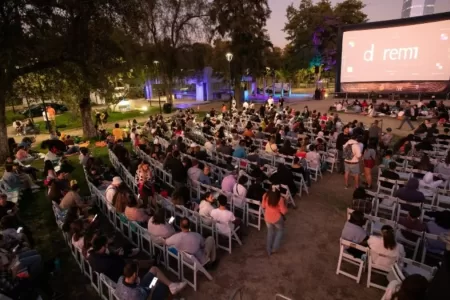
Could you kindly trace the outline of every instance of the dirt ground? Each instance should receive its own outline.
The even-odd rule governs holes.
[[[328,173],[310,188],[310,194],[296,200],[297,208],[289,210],[281,251],[268,258],[265,249],[266,228],[263,223],[261,230],[249,229],[243,239],[243,246],[234,245],[232,255],[219,250],[219,264],[216,270],[212,271],[213,281],[209,281],[199,273],[197,293],[188,286],[176,299],[195,300],[242,300],[246,299],[261,300],[273,300],[278,292],[294,300],[379,300],[383,293],[377,289],[365,287],[365,274],[360,284],[342,275],[336,275],[336,269],[339,252],[339,239],[345,220],[345,210],[350,205],[352,190],[344,190],[343,175]],[[286,103],[296,109],[302,109],[307,104],[309,108],[325,112],[335,100],[311,101]],[[357,119],[370,124],[374,119],[357,115],[339,114],[345,122]],[[400,121],[389,119],[384,120],[384,127],[396,128]],[[245,297],[230,298],[234,291],[240,288],[244,290]],[[212,107],[219,109],[220,103],[201,105],[201,110],[208,110]],[[397,134],[402,135],[408,134],[409,130],[393,131]],[[90,299],[93,293],[89,293],[84,299]]]
[[[220,251],[220,262],[217,269],[211,273],[215,280],[209,282],[204,276],[200,276],[198,292],[188,289],[181,295],[186,299],[208,300],[206,299],[228,300],[235,289],[243,287],[246,292],[246,299],[263,300],[273,300],[278,292],[294,300],[355,300],[360,299],[375,300],[381,298],[382,292],[373,288],[365,288],[365,275],[360,284],[342,275],[335,275],[339,250],[339,238],[346,218],[345,211],[351,200],[352,190],[345,190],[342,175],[328,173],[318,182],[313,184],[310,190],[310,195],[304,195],[296,200],[297,208],[289,210],[281,251],[269,257],[265,251],[265,245],[266,229],[264,225],[259,232],[252,228],[243,239],[243,247],[235,244],[232,255]]]

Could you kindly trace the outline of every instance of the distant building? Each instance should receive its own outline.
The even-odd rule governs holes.
[[[430,15],[430,14],[446,12],[450,11],[450,0],[403,0],[402,12],[401,13],[401,18],[406,18],[425,15]]]

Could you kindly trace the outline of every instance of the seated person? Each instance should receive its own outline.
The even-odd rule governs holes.
[[[113,203],[113,199],[117,191],[118,187],[122,184],[122,180],[120,177],[116,176],[117,177],[114,177],[111,183],[107,188],[105,192],[105,197],[108,202],[112,204]]]
[[[400,217],[398,223],[403,226],[404,226],[408,229],[420,232],[422,232],[426,230],[426,226],[425,225],[420,219],[421,215],[421,209],[415,206],[411,206],[408,210],[408,216],[406,217]],[[407,231],[402,230],[401,233],[403,237],[413,242],[416,242],[419,237],[417,235]]]
[[[211,217],[211,211],[215,208],[213,205],[215,202],[214,194],[208,191],[209,192],[206,192],[201,201],[199,207],[199,214],[200,216],[208,218],[207,223]]]
[[[308,161],[309,167],[309,168],[314,169],[319,168],[320,166],[320,162],[321,158],[320,154],[316,152],[316,146],[312,144],[309,148],[310,151],[306,153],[306,160]]]
[[[210,175],[210,167],[207,165],[205,165],[203,169],[203,171],[200,175],[198,181],[203,184],[208,185],[212,185],[212,181]]]
[[[156,267],[151,267],[141,281],[138,276],[139,270],[138,264],[134,263],[127,263],[123,269],[123,275],[119,277],[115,291],[118,299],[137,300],[152,300],[169,299],[170,294],[175,295],[184,288],[188,283],[184,282],[173,283]],[[150,289],[149,287],[152,281],[156,277],[158,280],[155,286]]]
[[[99,174],[96,167],[92,167],[88,172],[88,178],[91,183],[95,186],[101,190],[105,190],[110,186],[111,182],[105,180],[102,174]]]
[[[11,189],[22,189],[24,186],[18,174],[14,170],[14,166],[10,164],[6,164],[4,173],[2,179]]]
[[[172,224],[168,224],[166,221],[165,217],[165,213],[163,209],[159,208],[151,218],[149,219],[148,224],[148,230],[149,234],[153,237],[160,237],[164,239],[166,239],[175,234],[175,230]]]
[[[371,235],[367,241],[367,243],[371,250],[370,258],[372,259],[372,263],[382,267],[387,270],[388,270],[396,263],[398,259],[405,257],[405,253],[403,245],[396,242],[394,229],[388,225],[384,225],[381,229],[382,237]]]
[[[255,181],[249,186],[246,196],[246,198],[259,201],[262,201],[263,197],[266,192],[266,191],[262,186],[262,179],[259,177],[257,177]]]
[[[150,217],[147,213],[144,208],[139,208],[138,205],[136,198],[132,195],[128,198],[128,202],[124,212],[125,217],[130,221],[143,222],[148,222],[148,221]]]
[[[399,174],[395,172],[396,166],[397,166],[395,162],[391,161],[390,163],[389,161],[388,169],[386,169],[381,173],[381,177],[383,177],[387,179],[395,180],[399,180],[400,179],[400,175]],[[379,184],[383,187],[391,189],[392,188],[394,184],[389,182],[383,182],[383,181]]]
[[[367,232],[363,228],[365,223],[364,214],[360,211],[355,210],[351,213],[350,218],[345,224],[341,234],[341,238],[350,242],[366,246],[365,242],[368,238]],[[360,257],[363,253],[357,249],[350,248],[346,251],[356,257]]]
[[[227,236],[231,233],[231,230],[234,230],[235,226],[239,226],[241,222],[240,219],[236,218],[233,212],[229,211],[226,206],[228,202],[227,197],[221,194],[218,198],[219,208],[213,209],[210,214],[212,218],[217,222],[217,227],[220,233]]]
[[[401,188],[395,192],[394,196],[399,198],[400,199],[408,202],[417,203],[422,203],[425,201],[425,197],[423,193],[419,191],[418,192],[419,184],[419,180],[415,178],[410,178],[404,187]]]
[[[80,152],[79,159],[81,165],[85,167],[86,167],[87,162],[90,157],[89,149],[85,147],[81,147],[83,148],[80,148]]]
[[[79,184],[76,184],[72,185],[71,189],[62,199],[59,205],[59,207],[63,210],[65,210],[75,206],[82,210],[86,209],[92,204],[88,203],[85,203],[79,193],[80,189],[81,188],[77,185]]]
[[[233,186],[233,195],[238,197],[240,198],[233,198],[234,204],[237,207],[242,209],[245,205],[245,199],[247,194],[247,190],[246,185],[248,181],[248,177],[244,176],[240,176],[237,183]]]
[[[23,164],[28,164],[34,161],[34,157],[30,155],[24,146],[19,145],[15,156],[17,160],[21,162]]]
[[[14,215],[17,213],[18,209],[16,204],[10,201],[8,201],[7,196],[6,194],[1,194],[0,197],[0,219],[1,219],[5,216],[10,215]]]
[[[450,232],[450,210],[443,210],[445,211],[434,212],[434,220],[431,221],[427,223],[426,222],[427,232],[433,234],[440,236],[443,235],[448,235]],[[446,248],[445,243],[439,240],[428,240],[428,244],[427,251],[430,251],[432,253],[439,254],[443,253]]]
[[[168,247],[174,246],[178,251],[182,251],[195,256],[198,261],[203,265],[208,262],[209,263],[213,263],[216,259],[216,248],[214,238],[210,236],[205,240],[200,234],[196,232],[190,231],[190,223],[189,219],[184,217],[180,221],[181,232],[175,234],[168,238],[165,242]]]
[[[443,182],[443,180],[438,180],[434,181],[434,174],[431,172],[427,172],[424,176],[422,180],[419,181],[419,185],[420,189],[422,187],[434,189],[438,188]]]

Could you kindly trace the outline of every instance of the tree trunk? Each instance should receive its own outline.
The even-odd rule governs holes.
[[[28,110],[31,111],[30,105],[28,97],[25,97],[25,98],[27,105]],[[31,118],[31,119],[34,124],[34,119],[32,114],[30,113],[28,117]]]
[[[281,97],[284,97],[284,80],[281,80]]]
[[[275,85],[276,79],[274,75],[272,78],[273,82],[272,83],[272,94],[275,99],[276,90],[275,92]]]
[[[267,87],[266,76],[264,76],[263,81],[263,95],[266,96],[266,89]]]
[[[94,124],[92,120],[92,109],[89,96],[89,93],[87,93],[87,96],[83,98],[80,102],[80,110],[82,122],[83,130],[83,136],[86,138],[94,138],[98,135],[97,134]]]
[[[291,97],[292,93],[292,81],[290,81],[289,84],[289,97]]]
[[[10,154],[8,144],[7,126],[6,121],[6,92],[2,89],[1,88],[0,95],[0,143],[3,147],[0,147],[0,162],[2,163],[6,161],[6,159]]]

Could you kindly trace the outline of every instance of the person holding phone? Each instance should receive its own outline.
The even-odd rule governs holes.
[[[127,263],[124,268],[123,275],[119,279],[115,291],[118,299],[129,300],[140,300],[153,299],[151,300],[167,299],[171,294],[174,295],[181,291],[187,284],[186,282],[179,282],[175,283],[170,281],[157,267],[151,267],[148,273],[141,279],[138,277],[139,268],[137,263]]]

